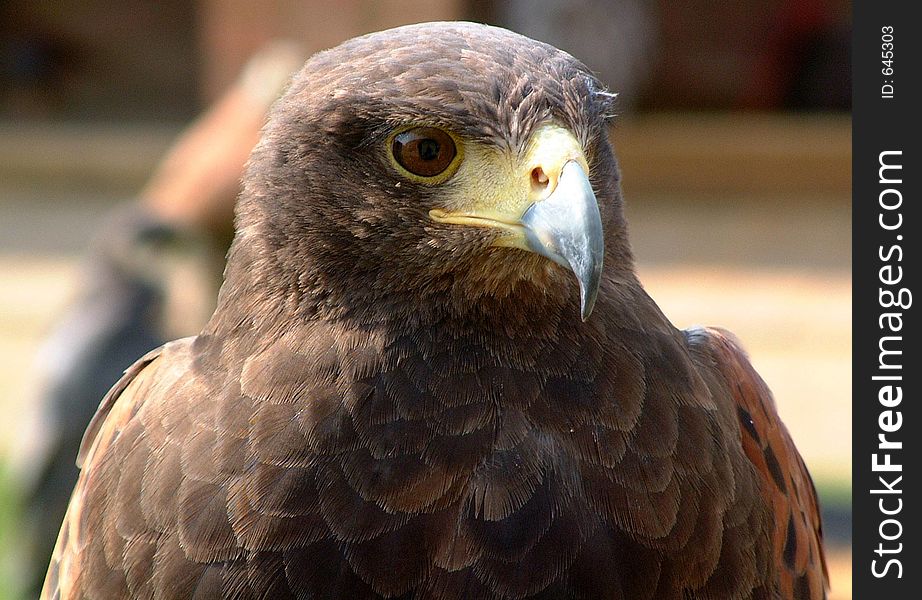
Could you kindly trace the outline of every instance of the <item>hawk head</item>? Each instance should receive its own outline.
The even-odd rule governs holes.
[[[231,253],[228,283],[282,298],[304,310],[358,315],[378,307],[404,312],[403,318],[438,317],[442,312],[499,311],[529,303],[541,311],[564,310],[588,319],[603,276],[632,272],[632,261],[624,233],[617,166],[607,135],[613,97],[579,61],[556,48],[498,28],[466,23],[430,23],[403,27],[356,38],[311,58],[273,109],[261,141],[252,156],[238,210],[238,238]]]

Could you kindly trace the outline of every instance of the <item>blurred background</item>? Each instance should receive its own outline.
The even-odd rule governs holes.
[[[77,470],[73,463],[76,443],[102,395],[134,359],[163,341],[196,332],[213,307],[241,169],[270,103],[305,57],[355,35],[418,21],[464,19],[498,24],[563,48],[584,61],[620,97],[612,138],[620,157],[633,244],[645,286],[677,326],[720,325],[738,334],[773,391],[783,417],[815,478],[823,504],[834,599],[850,598],[851,347],[850,212],[850,4],[845,0],[742,0],[735,2],[643,0],[119,0],[0,1],[0,582],[0,600],[32,598]]]

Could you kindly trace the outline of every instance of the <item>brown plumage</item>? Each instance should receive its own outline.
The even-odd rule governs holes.
[[[617,167],[606,133],[611,98],[579,62],[559,50],[502,30],[469,24],[426,24],[357,38],[311,59],[279,102],[252,157],[238,209],[237,231],[216,313],[199,337],[176,341],[141,359],[105,398],[83,442],[82,471],[46,582],[45,598],[611,598],[638,599],[823,598],[826,582],[818,508],[808,473],[778,417],[770,393],[730,335],[717,330],[677,331],[636,280],[625,230]],[[501,229],[455,225],[432,217],[507,183],[492,166],[520,162],[537,131],[550,122],[570,132],[582,150],[604,231],[604,262],[595,309],[588,321],[580,320],[580,292],[567,269],[539,255],[500,243]],[[439,182],[410,178],[387,159],[393,133],[416,124],[450,131],[460,146],[458,172]]]

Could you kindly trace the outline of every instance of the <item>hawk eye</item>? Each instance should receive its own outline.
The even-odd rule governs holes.
[[[412,174],[424,178],[434,177],[444,172],[452,163],[457,153],[454,141],[450,135],[443,130],[431,127],[416,127],[397,134],[393,139],[392,146],[392,154],[398,164]]]

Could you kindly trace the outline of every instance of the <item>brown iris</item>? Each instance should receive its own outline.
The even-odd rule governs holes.
[[[434,177],[444,172],[451,164],[456,155],[456,146],[450,135],[442,130],[430,127],[417,127],[398,134],[393,138],[392,151],[394,158],[399,165],[411,173],[421,177]]]

